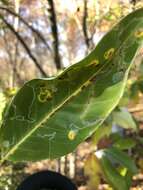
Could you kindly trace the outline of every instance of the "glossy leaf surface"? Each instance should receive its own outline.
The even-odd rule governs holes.
[[[39,160],[49,158],[56,158],[64,155],[74,150],[77,146],[79,144],[93,133],[102,123],[115,107],[118,103],[123,94],[130,67],[139,49],[140,49],[143,38],[143,8],[132,13],[126,17],[104,36],[95,49],[84,59],[78,63],[71,66],[58,76],[53,78],[43,79],[37,79],[27,82],[18,92],[11,102],[4,117],[2,126],[0,132],[0,140],[2,155],[1,161],[8,159],[15,161],[28,160]]]

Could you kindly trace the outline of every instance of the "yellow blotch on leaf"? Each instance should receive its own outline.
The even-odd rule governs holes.
[[[104,55],[105,60],[107,60],[111,59],[115,51],[115,48],[111,48],[105,52]]]
[[[77,131],[75,130],[70,130],[68,134],[68,139],[70,140],[74,140],[77,134]]]
[[[42,90],[44,91],[40,91],[40,93],[38,95],[38,100],[42,103],[46,102],[48,100],[52,99],[52,94],[50,90],[46,89],[44,90],[46,91]]]
[[[40,93],[38,96],[38,100],[42,103],[46,102],[47,100],[46,96]]]
[[[119,166],[117,169],[121,176],[125,176],[127,173],[127,168],[123,167],[124,166]]]
[[[96,59],[94,60],[90,63],[90,65],[94,65],[95,66],[99,64],[99,60]]]
[[[135,37],[138,38],[143,38],[143,29],[141,30],[139,30],[134,33]]]

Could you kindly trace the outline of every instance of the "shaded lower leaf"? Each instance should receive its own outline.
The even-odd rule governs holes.
[[[113,159],[115,162],[120,163],[120,164],[128,169],[130,173],[135,174],[137,173],[137,168],[134,162],[126,153],[122,151],[117,148],[113,147],[112,147],[110,148],[109,148],[105,150],[104,151],[105,154]]]
[[[110,185],[116,190],[129,190],[130,186],[131,186],[131,182],[133,174],[136,174],[137,170],[137,169],[134,162],[132,160],[127,154],[116,148],[114,147],[110,147],[112,148],[105,149],[101,151],[99,151],[98,156],[100,152],[100,157],[99,157],[104,174],[105,178]]]
[[[109,159],[105,156],[103,155],[101,159],[100,159],[104,174],[106,179],[111,186],[116,190],[129,190],[128,186],[125,179],[124,178],[124,177],[119,174],[116,169],[112,164]]]
[[[136,141],[135,140],[131,138],[125,138],[124,140],[122,136],[121,138],[114,143],[113,146],[119,149],[124,150],[132,148],[136,145]]]
[[[132,183],[132,177],[133,177],[131,172],[129,171],[127,171],[125,178],[126,179],[126,183],[129,189],[131,187]]]

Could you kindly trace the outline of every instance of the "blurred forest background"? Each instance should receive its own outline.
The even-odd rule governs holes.
[[[143,0],[1,0],[0,3],[0,119],[1,121],[3,108],[21,86],[27,81],[37,77],[50,77],[54,76],[68,66],[84,58],[96,45],[104,34],[116,23],[123,17],[134,10],[143,6]],[[100,149],[112,144],[115,138],[116,131],[120,131],[123,139],[128,138],[130,141],[123,142],[119,139],[115,142],[117,146],[121,146],[129,144],[129,154],[135,158],[141,174],[133,177],[132,190],[138,189],[139,190],[143,189],[143,125],[143,49],[138,56],[130,75],[125,93],[120,103],[120,112],[113,114],[114,121],[110,122],[111,127],[107,130],[104,130],[104,134],[100,135],[96,133],[93,137],[80,145],[76,151],[58,160],[46,160],[34,163],[16,163],[6,162],[0,169],[0,190],[14,190],[21,181],[28,175],[40,170],[48,169],[58,171],[74,180],[80,190],[86,190],[90,189],[94,182],[95,186],[94,189],[107,189],[111,189],[103,179],[99,180],[97,163],[93,153],[96,149]],[[138,137],[131,129],[133,125],[138,125],[140,131]],[[112,138],[114,130],[114,138]],[[138,145],[135,144],[138,140]],[[114,129],[116,123],[116,129]]]

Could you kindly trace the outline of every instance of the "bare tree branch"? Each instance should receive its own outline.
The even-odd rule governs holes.
[[[87,6],[87,0],[84,0],[84,9],[83,22],[83,34],[84,32],[85,43],[87,47],[88,50],[90,46],[90,41],[88,36],[87,27],[87,19],[88,15]]]
[[[37,60],[31,52],[31,51],[23,39],[19,34],[20,33],[16,32],[12,25],[7,22],[7,20],[3,17],[4,16],[0,14],[0,17],[2,20],[6,25],[12,32],[17,38],[21,43],[24,48],[31,59],[32,59],[36,66],[44,77],[47,77],[47,75],[45,71],[44,71],[40,65]]]
[[[58,32],[57,23],[55,9],[54,5],[54,1],[52,0],[48,0],[49,6],[50,8],[48,9],[50,16],[49,16],[51,24],[52,33],[53,37],[54,41],[53,39],[54,54],[54,58],[56,66],[57,69],[61,69],[61,61],[59,51],[59,43]]]
[[[0,7],[0,9],[5,11],[14,16],[19,18],[20,21],[24,24],[33,32],[34,32],[45,45],[48,49],[48,50],[52,51],[46,40],[42,34],[28,23],[29,22],[24,21],[26,20],[24,19],[18,14],[14,12],[8,8],[4,7]]]

